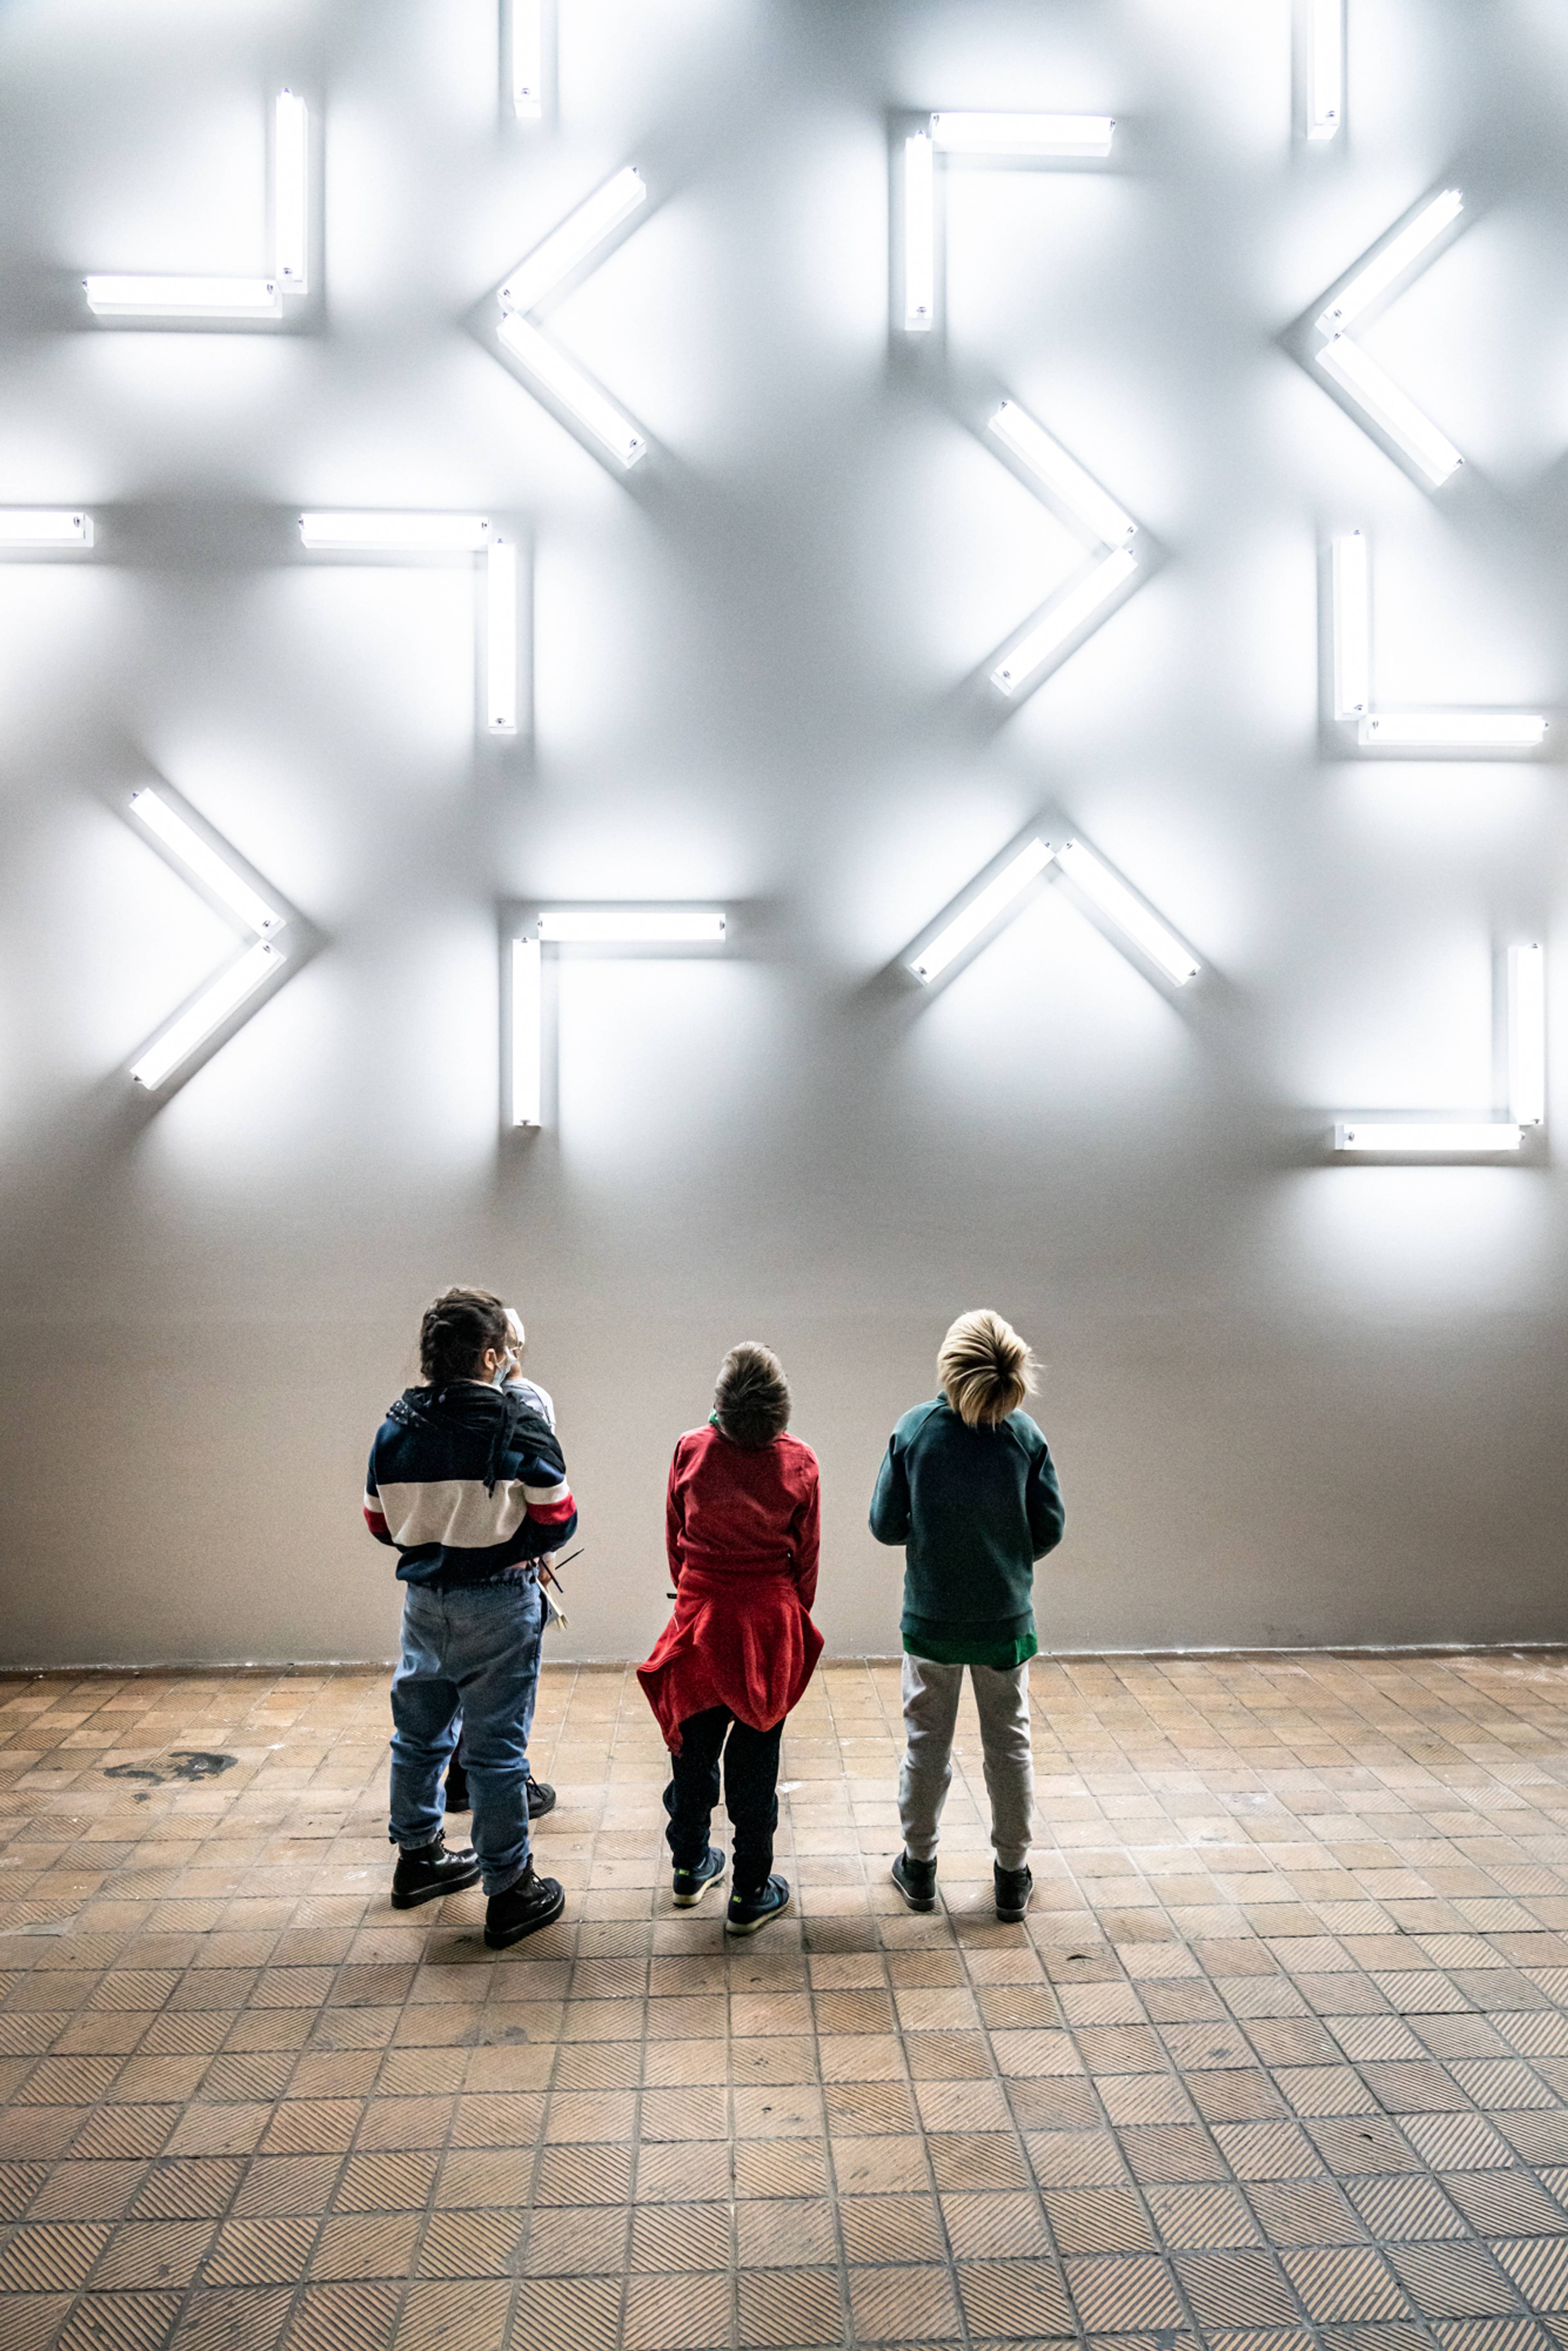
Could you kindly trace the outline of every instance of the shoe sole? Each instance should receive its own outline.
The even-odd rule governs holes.
[[[476,1864],[472,1870],[421,1890],[402,1893],[394,1890],[391,1896],[392,1907],[401,1910],[413,1908],[447,1894],[462,1890],[478,1882],[481,1875],[480,1866]]]
[[[890,1878],[908,1908],[916,1913],[925,1914],[934,1912],[937,1907],[935,1896],[928,1898],[915,1896],[905,1886],[894,1870],[890,1870]]]
[[[484,1936],[485,1944],[491,1949],[506,1949],[551,1923],[560,1917],[565,1907],[565,1892],[564,1887],[552,1907],[504,1932],[496,1932],[486,1926]]]
[[[998,1907],[995,1914],[999,1923],[1021,1923],[1027,1916],[1028,1905],[1020,1908],[1015,1909],[1004,1909]]]
[[[727,1935],[739,1937],[755,1934],[781,1916],[791,1907],[790,1897],[787,1896],[784,1902],[754,1921],[735,1924],[727,1917],[724,1928]]]
[[[685,1894],[673,1894],[673,1907],[684,1909],[695,1907],[711,1888],[720,1883],[725,1873],[721,1870],[709,1878],[694,1892]]]

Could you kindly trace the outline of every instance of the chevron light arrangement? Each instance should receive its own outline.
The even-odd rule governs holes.
[[[1365,535],[1358,529],[1334,537],[1331,556],[1333,716],[1337,721],[1357,723],[1359,746],[1409,753],[1445,752],[1482,756],[1539,747],[1549,728],[1544,715],[1436,709],[1387,712],[1375,710],[1371,697],[1371,657],[1369,554]]]
[[[287,965],[273,942],[287,918],[256,890],[246,878],[154,789],[146,789],[131,796],[131,810],[190,879],[221,904],[252,942],[236,961],[221,970],[189,1006],[153,1040],[131,1068],[131,1080],[151,1092],[162,1088],[239,1008]]]
[[[274,121],[274,191],[270,226],[273,260],[270,275],[203,276],[90,274],[82,280],[89,308],[96,317],[185,322],[260,323],[284,317],[284,296],[308,292],[310,210],[309,129],[306,102],[286,88],[276,100]]]
[[[1052,870],[1064,877],[1113,928],[1124,950],[1129,946],[1174,986],[1182,987],[1198,976],[1202,967],[1162,918],[1082,841],[1071,837],[1058,845],[1036,834],[972,894],[967,895],[904,961],[906,968],[922,985],[932,985],[979,940],[987,944],[1020,908],[1031,883]]]
[[[1104,160],[1112,151],[1115,123],[1112,117],[1029,112],[934,111],[926,124],[906,134],[904,143],[902,199],[904,255],[903,329],[911,334],[932,329],[936,310],[936,156],[955,162],[1007,159],[1045,161]]]
[[[571,213],[512,272],[497,292],[502,316],[496,332],[504,349],[622,466],[628,469],[647,453],[648,442],[601,388],[555,342],[532,315],[647,199],[647,187],[634,166],[626,166]]]
[[[539,909],[532,935],[516,935],[511,942],[510,991],[510,1123],[516,1128],[538,1128],[543,1123],[543,954],[546,947],[600,946],[656,949],[673,946],[723,947],[727,936],[727,917],[722,910],[711,908],[621,906]]]
[[[1361,414],[1403,454],[1432,487],[1441,486],[1463,463],[1461,454],[1411,398],[1351,336],[1348,329],[1381,301],[1399,280],[1429,266],[1438,241],[1463,212],[1462,191],[1448,188],[1434,198],[1355,271],[1334,299],[1327,303],[1315,320],[1316,330],[1326,339],[1314,356],[1317,364]]]
[[[307,512],[298,517],[302,546],[312,553],[377,556],[484,555],[486,731],[495,737],[516,734],[518,723],[518,674],[517,644],[518,590],[517,547],[501,538],[487,517],[462,514],[332,511]]]
[[[1508,1114],[1504,1119],[1430,1122],[1414,1119],[1364,1121],[1346,1119],[1336,1123],[1333,1140],[1335,1155],[1463,1158],[1517,1154],[1527,1132],[1544,1127],[1546,1110],[1545,978],[1543,951],[1537,942],[1511,945],[1507,956]]]

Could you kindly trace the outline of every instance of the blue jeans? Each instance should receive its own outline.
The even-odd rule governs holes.
[[[411,1584],[404,1592],[401,1657],[392,1685],[391,1840],[407,1851],[433,1843],[444,1825],[441,1777],[456,1741],[460,1716],[472,1800],[472,1833],[486,1896],[501,1894],[524,1876],[530,1857],[525,1784],[528,1739],[535,1707],[544,1614],[540,1588],[532,1574],[512,1573],[494,1583],[442,1590]]]

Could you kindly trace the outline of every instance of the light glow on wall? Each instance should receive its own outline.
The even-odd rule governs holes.
[[[1104,557],[1083,580],[1052,602],[1040,619],[990,673],[992,684],[1009,697],[1135,574],[1138,567],[1132,554],[1120,550]]]
[[[1376,426],[1399,447],[1434,487],[1440,486],[1464,463],[1460,453],[1418,407],[1348,335],[1340,335],[1317,352],[1317,362]]]
[[[502,319],[497,333],[504,348],[627,470],[645,455],[649,443],[611,399],[579,367],[530,320],[510,311]]]
[[[538,936],[543,943],[652,946],[676,944],[724,945],[727,935],[727,915],[720,910],[633,907],[541,911],[538,920]]]
[[[1505,1122],[1439,1123],[1356,1122],[1336,1124],[1333,1147],[1337,1153],[1406,1156],[1427,1155],[1446,1157],[1487,1156],[1520,1151],[1523,1138],[1520,1125]]]
[[[99,317],[124,318],[257,320],[280,318],[283,308],[277,280],[255,277],[185,277],[146,275],[89,275],[83,280],[89,309]]]
[[[1378,251],[1315,320],[1319,331],[1330,337],[1341,334],[1375,303],[1402,275],[1417,265],[1463,209],[1463,193],[1456,188],[1444,191],[1421,210],[1408,225]]]
[[[1362,718],[1357,736],[1361,746],[1413,751],[1452,750],[1488,752],[1537,748],[1544,739],[1548,726],[1544,716],[1506,713],[1415,711],[1403,713],[1374,712]]]
[[[274,266],[284,290],[302,294],[308,291],[309,225],[308,117],[305,102],[286,88],[277,99],[275,147]]]
[[[80,510],[12,508],[0,510],[0,549],[89,549],[95,541],[91,517]]]
[[[905,967],[925,985],[934,981],[972,942],[1016,904],[1024,890],[1051,862],[1054,854],[1051,844],[1040,837],[1030,841],[988,885],[955,915]]]
[[[905,139],[904,152],[904,329],[911,332],[927,331],[933,327],[935,308],[935,189],[932,141],[925,132],[915,132]]]
[[[452,514],[320,511],[302,514],[299,520],[302,545],[311,551],[381,553],[469,553],[486,550],[492,543],[491,525],[486,517]]]
[[[259,941],[206,987],[200,996],[147,1050],[131,1067],[131,1080],[150,1092],[157,1089],[179,1070],[219,1028],[283,966],[285,960],[272,945]]]
[[[493,735],[514,735],[517,728],[517,551],[515,543],[495,539],[489,546],[486,561],[486,683],[488,727]]]
[[[943,152],[963,156],[1075,158],[1104,159],[1112,151],[1115,119],[1103,116],[1018,112],[939,111],[931,115],[930,134],[934,146]]]
[[[1168,926],[1080,841],[1069,841],[1056,853],[1061,871],[1174,985],[1182,986],[1197,977],[1201,967]]]
[[[542,956],[539,938],[517,937],[512,943],[511,998],[511,1123],[518,1128],[537,1128],[542,1123]]]
[[[1014,402],[1004,400],[989,421],[989,429],[1057,498],[1093,538],[1110,549],[1124,546],[1134,537],[1137,526],[1067,452],[1032,417]]]
[[[1545,982],[1543,950],[1534,942],[1511,945],[1508,957],[1509,1108],[1512,1120],[1523,1128],[1544,1124],[1546,1089]]]
[[[521,120],[539,120],[543,113],[543,0],[510,0],[509,26],[511,102],[515,115]]]
[[[1343,123],[1344,99],[1344,0],[1307,0],[1306,53],[1307,71],[1307,137],[1313,142],[1328,141],[1337,136]]]
[[[557,226],[509,276],[499,290],[498,298],[504,310],[528,313],[537,308],[625,220],[647,201],[647,188],[635,166],[624,167]]]
[[[1359,719],[1366,714],[1370,697],[1370,587],[1366,540],[1360,529],[1336,536],[1332,544],[1332,573],[1333,707],[1338,721]]]
[[[130,805],[133,813],[192,875],[258,936],[269,937],[283,927],[285,917],[271,906],[232,865],[153,789],[149,788],[133,794]]]
[[[1503,1119],[1477,1121],[1343,1120],[1334,1125],[1333,1148],[1337,1154],[1458,1158],[1515,1154],[1521,1149],[1525,1129],[1542,1127],[1545,1117],[1545,956],[1537,942],[1511,945],[1507,958],[1507,1047],[1509,1115]]]
[[[1429,751],[1487,754],[1537,748],[1547,733],[1547,720],[1541,715],[1448,710],[1376,711],[1371,698],[1369,551],[1364,535],[1358,530],[1335,537],[1332,549],[1333,705],[1336,720],[1357,722],[1359,746],[1418,754]]]

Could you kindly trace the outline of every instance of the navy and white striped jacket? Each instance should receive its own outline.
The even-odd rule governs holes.
[[[398,1578],[414,1583],[446,1587],[486,1582],[562,1546],[576,1528],[577,1512],[544,1393],[520,1381],[497,1389],[472,1381],[457,1381],[444,1388],[411,1387],[393,1403],[372,1444],[363,1508],[370,1532],[400,1551]]]

